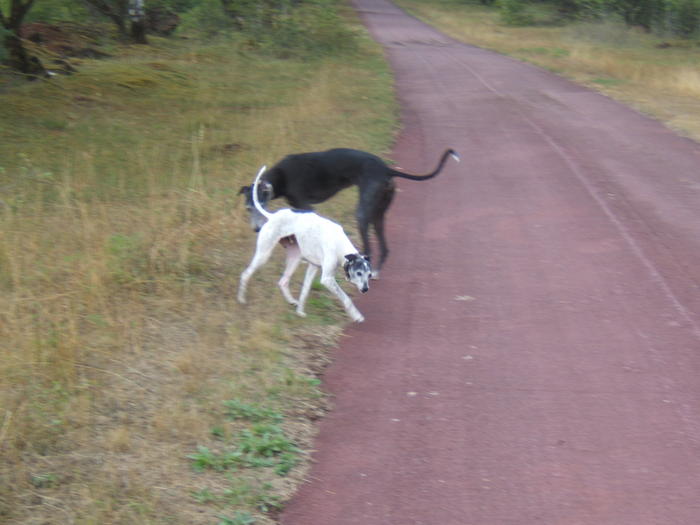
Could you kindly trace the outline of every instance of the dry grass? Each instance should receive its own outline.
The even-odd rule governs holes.
[[[666,41],[616,22],[594,23],[581,22],[565,25],[542,24],[528,27],[511,27],[503,24],[496,10],[477,5],[449,0],[430,2],[419,0],[401,0],[399,3],[454,38],[528,61],[598,90],[662,121],[677,131],[696,140],[700,140],[700,75],[698,71],[700,60],[697,50],[697,43],[690,41]]]
[[[303,465],[283,477],[264,469],[242,469],[237,472],[195,471],[188,457],[200,446],[225,449],[246,424],[224,418],[223,401],[237,399],[274,408],[285,417],[280,427],[303,449],[309,449],[313,421],[325,408],[316,379],[345,319],[337,308],[316,310],[306,321],[294,316],[274,286],[281,265],[270,264],[251,284],[249,307],[242,308],[233,300],[238,276],[250,257],[254,239],[237,194],[263,162],[271,164],[286,153],[345,144],[382,153],[391,142],[395,116],[389,76],[378,49],[363,36],[361,50],[353,55],[310,63],[264,59],[236,52],[235,41],[206,46],[159,41],[120,60],[83,63],[79,75],[6,91],[0,114],[5,141],[0,145],[0,443],[0,522],[28,524],[213,523],[217,516],[246,511],[256,515],[260,524],[272,522],[259,508],[265,498],[285,498],[304,473]],[[347,223],[354,196],[349,192],[322,211]]]

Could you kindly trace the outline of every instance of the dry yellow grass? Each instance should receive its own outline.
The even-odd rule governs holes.
[[[431,1],[413,0],[399,0],[401,5],[456,39],[528,61],[598,90],[662,121],[677,131],[696,140],[700,140],[700,76],[697,72],[700,65],[700,58],[694,43],[689,41],[677,41],[667,42],[638,30],[613,22],[598,23],[580,22],[562,26],[540,25],[529,27],[512,27],[503,25],[496,9],[450,0]]]
[[[260,163],[271,164],[289,152],[347,145],[382,153],[391,142],[395,119],[390,79],[379,50],[364,35],[357,54],[309,63],[256,58],[238,53],[231,44],[174,47],[163,41],[122,62],[84,64],[79,76],[28,86],[6,94],[9,103],[0,107],[11,140],[0,145],[0,371],[0,520],[4,523],[209,523],[238,509],[257,514],[259,524],[271,522],[258,508],[260,498],[289,494],[304,472],[300,466],[285,478],[269,472],[239,471],[236,475],[194,471],[188,457],[200,445],[223,448],[243,426],[224,417],[222,403],[233,398],[269,406],[284,414],[283,429],[301,448],[309,448],[313,429],[308,423],[325,408],[315,380],[345,319],[337,308],[312,310],[307,321],[295,317],[274,286],[281,264],[269,264],[251,284],[250,303],[245,309],[233,300],[239,274],[251,255],[254,241],[237,190],[251,180]],[[324,213],[341,220],[354,232],[351,208],[355,197],[349,192],[322,208]]]

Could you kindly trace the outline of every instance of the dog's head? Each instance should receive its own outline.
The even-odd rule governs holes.
[[[246,209],[249,213],[249,217],[251,226],[255,232],[260,232],[259,231],[265,223],[267,219],[255,208],[252,196],[252,185],[248,186],[242,186],[239,192],[239,195],[244,195]],[[269,201],[273,198],[274,193],[272,185],[266,181],[262,181],[258,186],[258,199],[261,206],[265,207]]]
[[[349,254],[345,256],[345,261],[343,266],[347,280],[351,282],[357,287],[360,292],[365,293],[369,290],[369,281],[372,274],[372,270],[369,257],[364,255],[356,254]]]

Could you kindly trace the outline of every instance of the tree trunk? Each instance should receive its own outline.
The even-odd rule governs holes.
[[[131,37],[134,42],[138,44],[147,44],[148,42],[146,38],[146,18],[144,0],[130,0],[129,10],[129,14],[131,21]]]
[[[3,40],[3,45],[7,49],[9,56],[5,62],[9,67],[32,77],[48,77],[48,74],[38,58],[27,53],[20,36],[22,23],[25,16],[33,4],[34,0],[29,0],[24,3],[20,0],[12,0],[10,6],[10,11],[9,16],[5,16],[0,8],[0,22],[7,31]]]
[[[49,75],[37,57],[32,56],[27,53],[23,45],[20,37],[13,33],[10,33],[5,37],[4,44],[9,53],[6,63],[10,68],[25,74],[37,77],[46,77]]]
[[[126,40],[129,38],[126,21],[128,8],[128,0],[83,0],[84,4],[92,11],[93,10],[102,15],[110,19],[117,27],[119,36]]]

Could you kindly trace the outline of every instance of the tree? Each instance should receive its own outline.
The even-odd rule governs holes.
[[[128,7],[127,0],[83,0],[87,5],[95,10],[102,15],[110,19],[117,27],[120,36],[126,39],[128,35],[126,20],[126,14]]]
[[[114,22],[121,37],[126,40],[130,40],[136,43],[146,44],[145,0],[83,0],[87,5]]]
[[[11,68],[31,76],[47,76],[47,73],[38,58],[29,54],[24,47],[21,36],[21,27],[24,19],[31,8],[35,0],[11,0],[10,5],[9,12],[6,17],[0,6],[0,22],[4,28],[3,43],[8,53],[5,63]]]
[[[666,4],[665,0],[613,0],[611,3],[613,8],[619,12],[628,25],[638,26],[650,32],[654,24],[663,18],[664,9]]]
[[[145,0],[130,0],[129,11],[129,15],[131,22],[131,37],[134,42],[140,44],[147,44],[146,33],[146,25]]]

